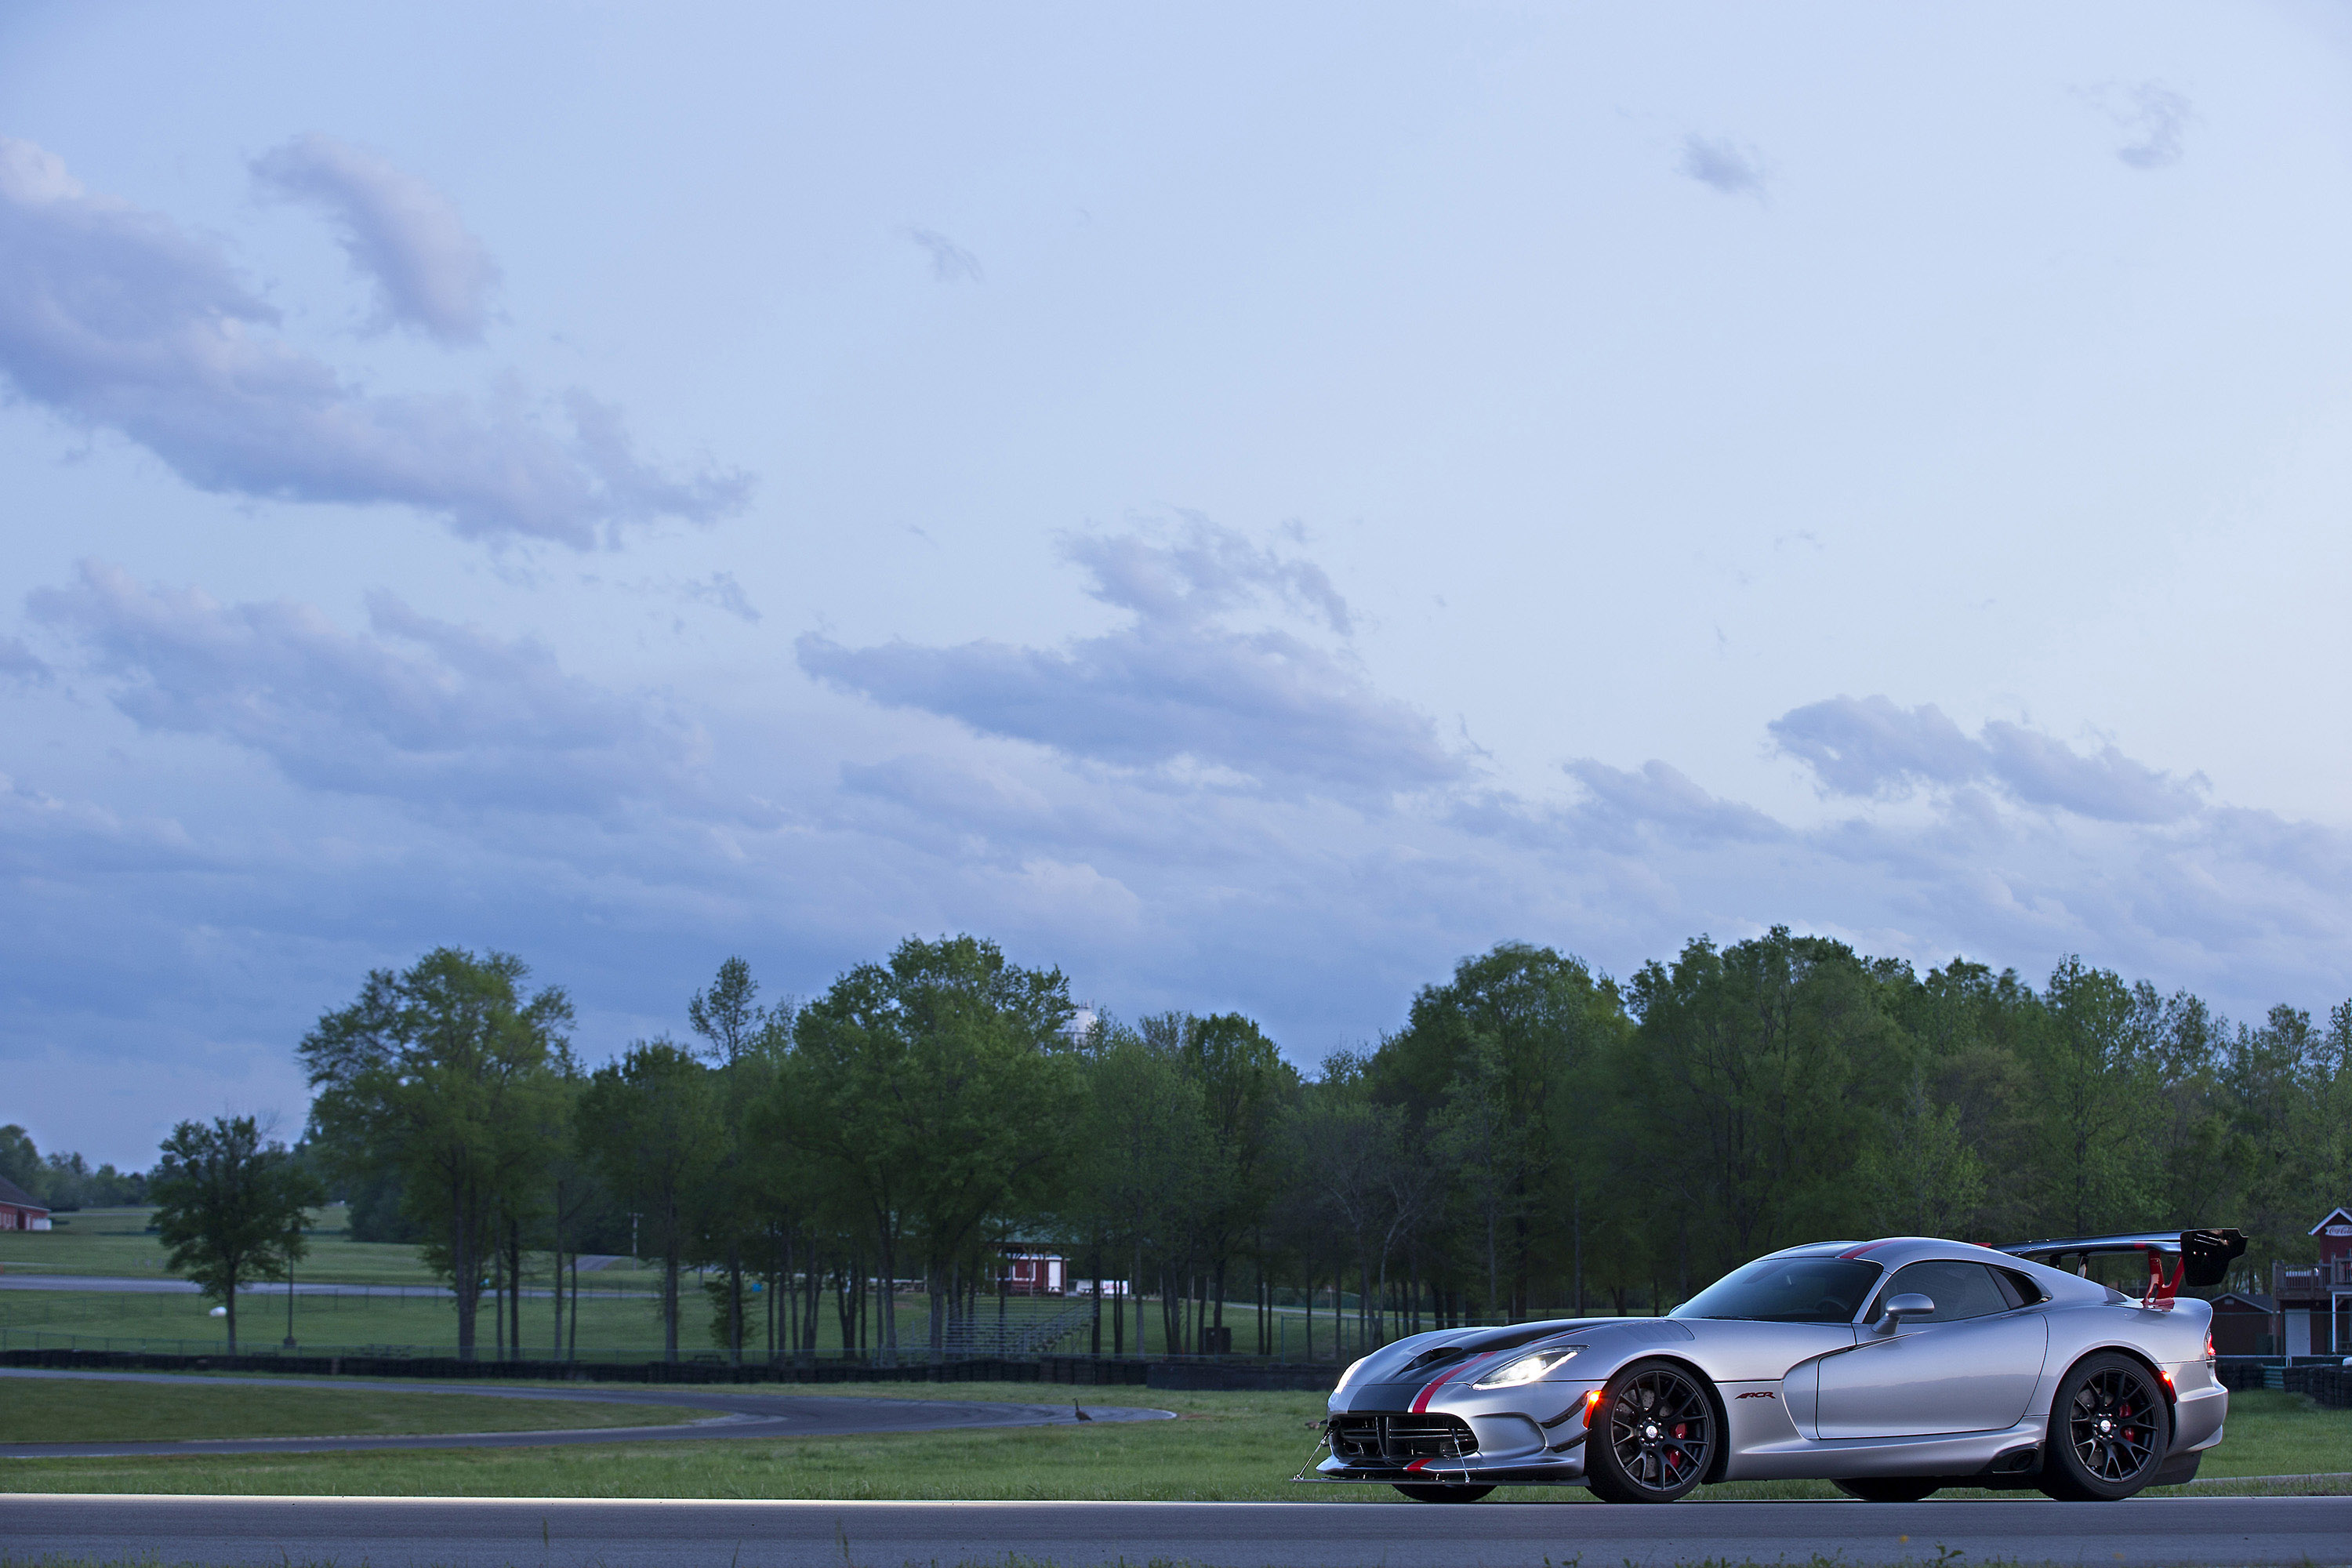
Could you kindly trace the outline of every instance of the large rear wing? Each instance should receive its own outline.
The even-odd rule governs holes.
[[[2180,1284],[2209,1289],[2225,1281],[2230,1263],[2247,1251],[2247,1240],[2237,1228],[2222,1228],[2042,1240],[2003,1247],[1999,1250],[2038,1263],[2086,1274],[2092,1256],[2137,1253],[2146,1258],[2149,1279],[2143,1302],[2152,1306],[2173,1300]]]

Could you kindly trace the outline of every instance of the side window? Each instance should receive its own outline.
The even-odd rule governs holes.
[[[2016,1270],[1996,1268],[1991,1271],[1998,1285],[2011,1308],[2035,1304],[2046,1300],[2046,1295],[2030,1278]]]
[[[1877,1310],[1883,1310],[1884,1302],[1894,1295],[1909,1293],[1925,1294],[1936,1303],[1934,1314],[1913,1321],[1953,1321],[2003,1312],[2015,1305],[2004,1292],[1991,1269],[1979,1263],[1961,1261],[1930,1260],[1910,1264],[1898,1270],[1881,1291]]]

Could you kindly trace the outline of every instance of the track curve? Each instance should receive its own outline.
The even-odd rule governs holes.
[[[79,1442],[0,1445],[0,1458],[82,1458],[320,1452],[431,1448],[565,1446],[587,1443],[769,1438],[1068,1425],[1078,1422],[1076,1399],[1071,1405],[756,1394],[697,1387],[649,1389],[595,1385],[579,1390],[498,1387],[434,1383],[369,1384],[395,1392],[458,1394],[487,1398],[680,1407],[708,1411],[707,1419],[660,1426],[572,1428],[551,1431],[339,1437],[197,1439],[153,1442]],[[30,1369],[0,1369],[0,1378],[44,1379],[317,1389],[349,1393],[350,1380],[193,1376],[163,1373],[87,1373]],[[1087,1420],[1114,1422],[1173,1419],[1174,1413],[1128,1406],[1085,1406]]]

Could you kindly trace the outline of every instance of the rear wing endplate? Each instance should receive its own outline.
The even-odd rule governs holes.
[[[2224,1282],[2231,1262],[2247,1251],[2247,1240],[2237,1228],[2222,1228],[2042,1240],[2003,1247],[1998,1250],[2044,1265],[2086,1273],[2092,1256],[2138,1253],[2146,1258],[2149,1279],[2142,1302],[2151,1306],[2170,1302],[2182,1284],[2206,1289]]]

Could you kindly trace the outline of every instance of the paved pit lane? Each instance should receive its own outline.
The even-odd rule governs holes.
[[[1653,1508],[1541,1503],[1457,1506],[1281,1503],[788,1502],[0,1495],[0,1543],[10,1555],[227,1565],[331,1563],[384,1568],[887,1568],[1023,1558],[1075,1567],[1167,1559],[1223,1568],[1529,1568],[1580,1562],[1591,1568],[1738,1560],[1804,1562],[1817,1554],[1856,1565],[1935,1560],[1940,1551],[1964,1552],[1963,1565],[1996,1560],[2150,1568],[2164,1564],[2344,1563],[2352,1560],[2352,1498],[2145,1499],[2106,1505],[2002,1500],[1885,1504],[1849,1502],[1700,1502]]]

